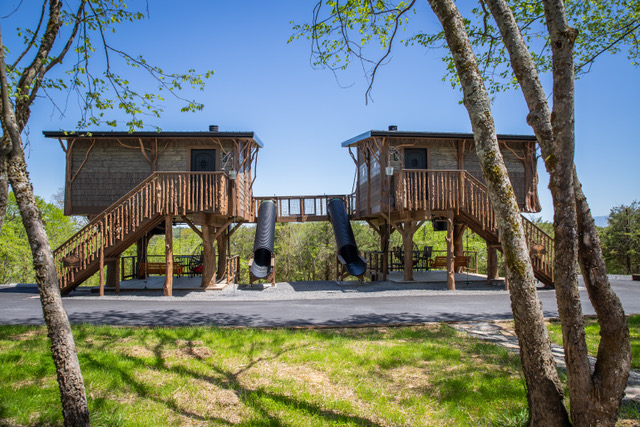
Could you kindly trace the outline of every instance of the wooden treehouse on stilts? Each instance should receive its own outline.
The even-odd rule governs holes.
[[[354,219],[365,220],[379,234],[381,243],[380,258],[375,260],[376,269],[386,278],[389,271],[389,235],[396,231],[402,236],[403,246],[404,280],[413,280],[413,235],[425,221],[434,221],[434,229],[446,230],[447,257],[437,257],[434,263],[442,262],[447,268],[447,289],[455,289],[455,272],[468,266],[468,259],[463,254],[463,233],[468,228],[483,238],[487,243],[488,281],[496,279],[498,274],[497,251],[501,249],[497,225],[483,177],[472,134],[417,132],[400,132],[391,127],[389,131],[369,131],[343,142],[342,146],[348,148],[357,169]],[[521,211],[525,213],[540,212],[537,190],[536,153],[536,140],[534,136],[498,135],[499,143]],[[553,239],[523,216],[523,222],[532,257],[534,271],[538,280],[549,286],[553,284]]]
[[[202,288],[216,286],[216,268],[221,275],[227,267],[227,240],[241,223],[254,220],[252,190],[257,153],[262,144],[253,132],[219,132],[213,127],[209,132],[88,132],[84,133],[44,132],[45,136],[58,139],[66,154],[65,215],[86,215],[91,222],[53,252],[62,293],[68,293],[94,274],[100,271],[100,293],[104,290],[106,268],[106,285],[119,289],[119,257],[129,246],[137,245],[136,274],[141,277],[152,272],[164,272],[165,276],[164,295],[172,295],[173,274],[180,274],[173,261],[172,227],[178,223],[188,224],[201,238],[203,243]],[[146,258],[147,246],[151,237],[163,233],[166,237],[166,263],[149,263]]]
[[[426,220],[446,231],[447,255],[433,259],[431,266],[447,268],[447,289],[455,289],[455,272],[469,266],[463,251],[462,236],[467,227],[487,242],[488,281],[496,280],[498,272],[497,253],[501,248],[496,222],[483,179],[471,134],[383,131],[369,131],[344,142],[356,166],[356,192],[346,195],[253,197],[258,150],[264,146],[253,132],[220,132],[215,125],[207,132],[44,132],[45,137],[58,139],[66,155],[66,172],[64,206],[65,215],[85,215],[90,223],[53,252],[62,294],[68,293],[99,271],[101,294],[106,286],[119,290],[121,262],[120,257],[127,248],[137,245],[134,275],[141,279],[152,273],[165,275],[164,293],[171,296],[174,276],[184,274],[184,264],[174,262],[172,230],[175,224],[187,224],[202,240],[202,289],[216,287],[217,278],[226,273],[228,283],[237,279],[238,257],[228,257],[227,247],[230,236],[242,223],[255,222],[259,204],[268,199],[274,203],[273,214],[277,222],[329,221],[328,205],[338,198],[347,220],[366,221],[380,236],[380,252],[366,254],[368,273],[386,279],[389,272],[389,236],[396,231],[403,237],[404,280],[413,280],[413,235]],[[535,136],[497,135],[521,211],[525,213],[540,212],[537,189]],[[553,240],[539,228],[523,217],[536,277],[546,285],[553,285]],[[150,262],[146,252],[150,238],[158,234],[165,234],[165,262]]]

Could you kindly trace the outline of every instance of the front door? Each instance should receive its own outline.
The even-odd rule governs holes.
[[[404,158],[405,160],[405,169],[427,169],[427,148],[405,148]]]
[[[426,173],[421,171],[416,171],[414,172],[407,172],[405,175],[407,181],[408,195],[414,202],[414,206],[418,206],[422,209],[426,208],[424,201],[428,199],[428,178]],[[405,148],[404,154],[405,170],[427,170],[427,148]]]
[[[212,172],[216,170],[216,149],[191,149],[191,171],[198,172]]]
[[[194,174],[191,178],[191,196],[193,199],[193,204],[204,211],[209,211],[217,201],[212,190],[215,188],[213,184],[214,177],[207,174]],[[191,149],[190,168],[192,172],[215,172],[216,168],[216,149]]]

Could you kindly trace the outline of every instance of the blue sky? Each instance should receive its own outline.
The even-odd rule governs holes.
[[[175,1],[157,0],[150,2],[150,19],[122,28],[111,40],[114,45],[133,54],[140,54],[169,71],[180,71],[190,68],[216,71],[203,92],[190,94],[206,105],[199,113],[179,113],[180,104],[168,99],[162,119],[148,122],[167,130],[207,130],[209,125],[217,123],[222,131],[243,130],[256,132],[265,145],[259,156],[254,195],[342,194],[351,192],[355,168],[347,150],[340,147],[342,141],[371,129],[385,129],[392,123],[401,130],[416,131],[471,132],[467,111],[458,102],[462,95],[441,79],[445,71],[439,52],[397,45],[389,63],[379,71],[373,93],[374,101],[366,105],[364,95],[367,84],[358,65],[336,77],[329,70],[315,70],[310,66],[308,40],[286,43],[292,33],[290,21],[309,22],[315,1],[261,1],[225,2],[205,0],[184,1],[177,8]],[[640,199],[638,168],[640,153],[639,84],[640,70],[632,67],[622,55],[616,57],[603,56],[586,76],[576,82],[576,164],[594,216],[607,215],[612,207]],[[75,128],[79,113],[73,101],[69,103],[62,117],[46,99],[40,99],[34,107],[26,137],[29,141],[28,164],[36,194],[48,199],[64,184],[64,155],[57,141],[43,138],[42,130],[70,130]],[[492,107],[498,133],[533,134],[526,122],[526,106],[519,91],[498,95]],[[20,11],[0,21],[5,44],[16,53],[14,27],[32,22],[38,1],[24,0]],[[550,220],[553,216],[546,172],[539,161],[541,216]],[[438,22],[430,12],[413,16],[416,25],[434,29]],[[14,10],[20,0],[1,0],[0,17]],[[58,102],[63,106],[65,97],[60,95]]]

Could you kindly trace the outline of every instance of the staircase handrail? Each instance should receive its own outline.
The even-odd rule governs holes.
[[[226,176],[224,172],[189,172],[167,171],[155,171],[127,193],[117,200],[95,217],[88,223],[81,228],[78,232],[56,248],[54,252],[56,252],[61,248],[69,243],[77,237],[82,231],[84,229],[92,225],[96,225],[98,223],[109,213],[114,210],[116,205],[120,205],[125,201],[129,200],[131,196],[138,192],[151,181],[164,174],[168,175],[173,174],[175,175],[188,173],[193,174],[221,175]]]
[[[200,198],[191,194],[187,200],[187,189],[194,189],[190,180],[194,176],[212,177],[210,181],[219,184],[214,188],[219,192],[226,187],[226,174],[222,172],[195,172],[162,171],[154,172],[98,215],[54,251],[53,255],[60,282],[60,287],[64,289],[70,281],[75,281],[75,268],[85,269],[99,257],[104,262],[104,250],[120,243],[131,233],[135,232],[141,223],[161,214],[181,208],[185,214],[187,209],[180,202],[188,200],[190,204],[203,204],[205,195],[208,201],[213,200],[216,205],[220,199],[220,207],[228,211],[228,201],[223,197],[218,198],[218,193],[211,200],[211,195],[202,191],[207,186],[206,177],[196,182],[195,189],[200,188]],[[168,180],[172,176],[180,176],[180,180]],[[176,194],[181,195],[180,200],[174,199]],[[160,185],[161,178],[166,185]],[[182,183],[180,188],[175,182]],[[174,206],[169,206],[170,201]]]

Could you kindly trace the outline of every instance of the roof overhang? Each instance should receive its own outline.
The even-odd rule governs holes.
[[[163,131],[159,132],[147,131],[137,132],[115,131],[43,131],[43,135],[47,138],[66,139],[82,137],[89,138],[184,138],[214,138],[237,139],[250,139],[256,143],[260,148],[264,147],[263,143],[254,132],[247,131],[215,132],[183,131]]]
[[[341,143],[341,147],[348,147],[355,146],[358,142],[375,137],[400,138],[436,139],[454,139],[473,140],[474,136],[472,133],[453,133],[431,132],[390,131],[383,131],[371,130],[351,138]],[[497,136],[498,140],[519,141],[536,141],[536,137],[532,135],[521,135],[499,134]]]

